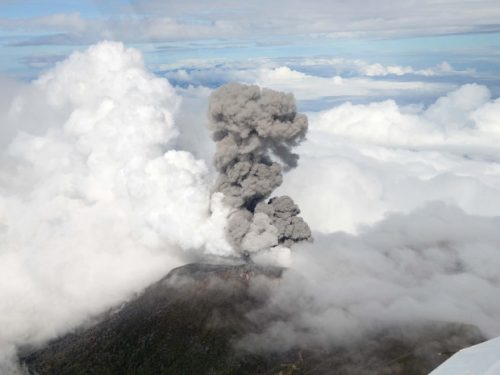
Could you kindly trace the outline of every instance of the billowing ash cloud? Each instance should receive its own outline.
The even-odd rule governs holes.
[[[210,96],[209,111],[209,127],[216,145],[214,164],[219,174],[216,184],[216,190],[223,193],[228,204],[237,209],[229,218],[227,233],[230,241],[240,251],[249,251],[254,252],[281,244],[289,247],[293,242],[311,239],[311,231],[303,219],[298,216],[300,210],[290,197],[284,196],[265,201],[282,182],[282,170],[295,167],[299,156],[290,150],[304,139],[308,126],[307,117],[297,112],[293,95],[230,82],[217,90]]]

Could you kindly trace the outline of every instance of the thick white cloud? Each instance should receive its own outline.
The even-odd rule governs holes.
[[[485,86],[465,85],[440,98],[427,108],[399,106],[392,100],[361,105],[346,103],[323,112],[310,114],[310,130],[307,141],[298,149],[301,156],[299,167],[286,175],[281,191],[294,197],[303,211],[304,216],[314,229],[323,232],[333,232],[337,230],[356,232],[359,225],[373,223],[381,219],[390,211],[408,212],[429,201],[438,200],[459,206],[468,213],[490,216],[500,216],[500,168],[499,130],[500,100],[491,100],[489,91]]]
[[[179,131],[173,121],[180,99],[166,80],[154,76],[146,71],[140,53],[119,43],[103,42],[80,53],[75,53],[30,85],[17,88],[7,100],[2,116],[9,119],[11,125],[20,124],[3,137],[8,145],[0,156],[4,166],[0,180],[0,326],[0,354],[10,356],[17,344],[35,343],[52,337],[127,298],[187,259],[189,255],[184,250],[213,254],[229,254],[231,250],[224,239],[223,230],[226,214],[218,196],[210,197],[210,182],[205,163],[188,152],[172,149]]]
[[[486,120],[499,110],[500,104],[499,99],[490,101],[490,92],[486,87],[474,84],[467,84],[438,99],[426,109],[422,110],[411,108],[401,108],[392,100],[364,105],[343,104],[331,110],[322,113],[315,119],[320,129],[332,135],[378,144],[413,147],[435,147],[440,145],[444,147],[456,147],[463,151],[477,146],[479,152],[486,147],[495,153],[498,140],[498,126]]]

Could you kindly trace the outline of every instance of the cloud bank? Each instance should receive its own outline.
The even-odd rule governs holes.
[[[268,305],[252,313],[249,318],[265,327],[263,332],[246,337],[238,344],[250,350],[286,350],[297,345],[308,348],[348,343],[389,327],[396,327],[404,332],[407,327],[417,327],[431,323],[443,323],[456,322],[477,325],[486,336],[492,337],[500,335],[499,312],[500,279],[497,270],[500,265],[499,234],[500,220],[466,214],[458,208],[435,202],[408,214],[395,214],[354,236],[342,233],[315,236],[315,245],[305,245],[293,254],[291,268],[279,285],[273,285]],[[263,285],[257,281],[254,285],[256,292],[261,292]]]
[[[341,59],[337,60],[299,60],[286,62],[268,60],[259,61],[256,68],[255,63],[243,62],[232,63],[215,61],[211,63],[194,62],[185,61],[188,66],[184,69],[179,69],[177,64],[161,66],[163,75],[178,87],[188,88],[192,86],[199,87],[217,87],[225,83],[233,81],[265,87],[284,92],[293,92],[298,101],[307,101],[315,105],[325,106],[324,99],[366,101],[381,98],[394,98],[410,100],[418,96],[426,99],[435,97],[451,90],[456,86],[452,78],[444,82],[432,82],[421,80],[423,74],[408,73],[396,74],[392,69],[408,69],[416,72],[412,67],[406,67],[384,66],[380,64],[370,64],[365,61],[358,60],[350,61]],[[430,68],[426,70],[429,76],[442,74]],[[455,77],[466,73],[452,70],[448,74]]]
[[[465,85],[439,98],[428,107],[397,105],[393,100],[356,105],[348,102],[326,111],[309,114],[311,124],[308,141],[299,147],[301,166],[289,173],[279,193],[293,195],[301,207],[304,217],[315,231],[330,232],[338,230],[355,232],[360,225],[373,223],[381,219],[390,211],[408,212],[425,203],[435,200],[459,206],[471,214],[495,216],[500,214],[500,203],[497,198],[500,190],[498,135],[498,123],[496,119],[500,111],[499,99],[491,99],[489,89],[479,85]]]

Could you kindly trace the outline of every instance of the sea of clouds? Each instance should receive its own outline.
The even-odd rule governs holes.
[[[413,81],[394,82],[370,78],[322,77],[302,73],[285,66],[224,73],[224,77],[296,93],[300,103],[329,96],[386,98],[359,104],[347,102],[309,113],[308,139],[295,150],[300,156],[299,166],[286,174],[277,194],[288,194],[296,201],[314,233],[315,242],[259,259],[289,265],[293,270],[274,292],[268,309],[285,310],[289,319],[268,326],[264,341],[272,347],[301,342],[319,342],[347,336],[373,325],[423,320],[454,321],[478,325],[486,336],[500,335],[500,181],[500,99],[493,98],[487,86],[473,84],[459,85]],[[212,145],[206,129],[206,106],[211,87],[188,85],[196,80],[189,71],[183,72],[186,85],[175,87],[147,70],[140,53],[119,43],[103,42],[70,56],[30,84],[3,79],[0,91],[0,166],[0,350],[4,373],[19,346],[39,343],[59,335],[132,296],[176,266],[207,256],[232,256],[232,250],[223,237],[228,210],[213,193]],[[421,95],[422,90],[434,97],[430,105],[400,103],[389,97]],[[380,69],[383,76],[400,72]]]

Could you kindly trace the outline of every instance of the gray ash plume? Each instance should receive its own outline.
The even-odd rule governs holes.
[[[219,174],[216,184],[216,190],[224,194],[226,203],[237,209],[229,218],[227,232],[230,242],[241,252],[253,252],[279,245],[289,246],[296,242],[311,239],[311,232],[306,222],[299,216],[300,210],[289,196],[277,197],[267,200],[275,189],[282,184],[282,171],[296,166],[299,157],[290,150],[305,138],[308,125],[306,116],[297,112],[295,100],[292,94],[286,94],[268,89],[234,83],[228,83],[212,93],[209,104],[209,127],[216,145],[214,164]]]

